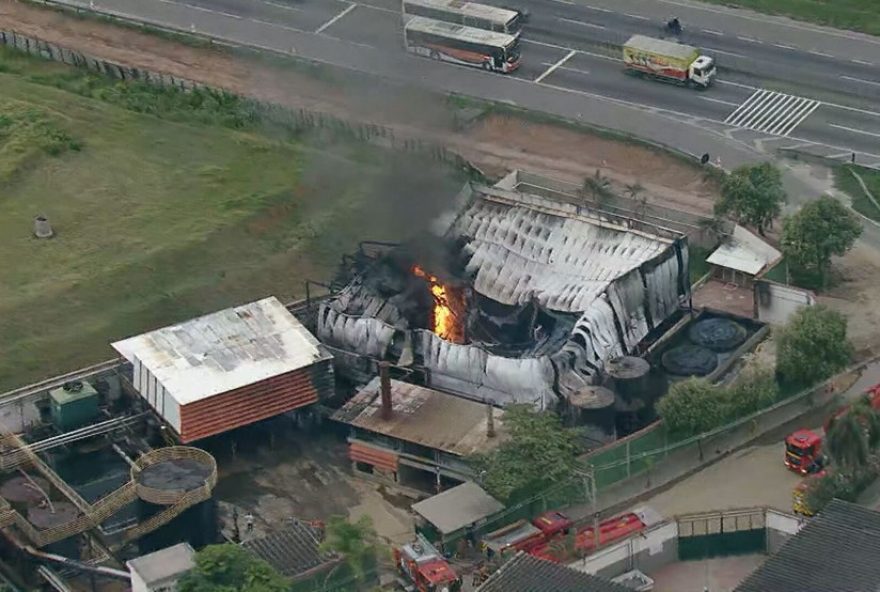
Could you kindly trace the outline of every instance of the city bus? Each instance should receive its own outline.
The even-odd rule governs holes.
[[[404,15],[419,16],[475,28],[513,35],[518,35],[522,27],[523,15],[518,11],[500,8],[488,5],[460,0],[402,0],[402,8]]]
[[[404,26],[404,38],[407,51],[422,56],[458,64],[482,68],[486,70],[507,73],[514,71],[519,65],[520,57],[519,38],[514,36],[421,17],[412,17]]]

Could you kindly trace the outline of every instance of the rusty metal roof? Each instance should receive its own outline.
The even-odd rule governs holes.
[[[334,420],[377,433],[461,456],[483,452],[495,446],[504,438],[503,411],[493,407],[494,422],[497,435],[493,439],[487,436],[487,407],[483,404],[438,391],[396,380],[391,380],[392,416],[387,422],[381,418],[381,404],[379,390],[380,381],[377,376],[332,416]]]
[[[176,402],[184,405],[312,365],[333,356],[320,348],[317,340],[274,296],[259,301],[227,309],[126,339],[112,344],[116,350],[133,364],[142,364]]]

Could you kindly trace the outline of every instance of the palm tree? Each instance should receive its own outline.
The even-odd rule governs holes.
[[[856,413],[847,412],[831,420],[826,437],[828,451],[833,460],[845,469],[854,470],[864,466],[867,462],[870,450],[866,431]]]
[[[872,407],[871,402],[868,396],[864,396],[857,401],[848,412],[857,418],[864,431],[868,447],[870,451],[875,451],[880,445],[880,414]]]
[[[332,516],[327,522],[324,539],[319,548],[321,553],[334,552],[343,556],[344,562],[352,571],[356,580],[362,582],[366,579],[368,569],[371,569],[377,555],[377,536],[369,516],[362,516],[357,522],[351,522],[342,516]],[[332,571],[325,580],[329,580]]]
[[[639,215],[644,218],[647,208],[647,195],[643,193],[645,189],[637,180],[637,182],[625,185],[625,190],[630,199],[637,202],[637,210]]]
[[[601,169],[596,169],[594,175],[585,179],[583,186],[583,191],[591,196],[596,203],[602,204],[612,196],[610,180],[602,174]]]

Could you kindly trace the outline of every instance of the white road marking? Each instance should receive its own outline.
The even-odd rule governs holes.
[[[793,46],[784,44],[780,44],[774,43],[773,46],[776,47],[789,50],[797,50],[797,48]]]
[[[642,15],[632,14],[628,13],[624,13],[624,16],[626,16],[630,18],[648,21],[646,20],[651,20],[650,18]]]
[[[242,16],[199,6],[183,2],[178,2],[171,0],[159,0],[168,4],[172,4],[185,7],[194,10],[207,13],[216,14],[227,17],[237,19],[242,19]]]
[[[819,56],[824,57],[833,58],[835,57],[831,54],[814,50],[808,50],[808,53]]]
[[[546,70],[534,80],[535,83],[539,83],[545,78],[562,65],[570,59],[576,54],[576,50],[571,50],[568,54],[561,59]]]
[[[350,12],[355,9],[358,5],[353,3],[346,8],[338,14],[326,22],[315,31],[316,35],[321,33],[330,26],[345,16]]]
[[[725,105],[737,107],[740,104],[733,102],[727,101],[706,96],[698,95],[698,99],[699,98],[703,100]]]
[[[719,31],[712,30],[706,29],[702,29],[702,32],[713,35],[719,36],[723,36],[723,33]]]
[[[292,6],[285,4],[283,4],[269,0],[259,0],[264,4],[268,5],[293,12],[303,12],[302,8],[296,6]]]
[[[566,66],[565,66],[558,68],[567,72],[573,72],[586,76],[590,75],[590,71]]]
[[[866,61],[858,59],[852,59],[851,62],[859,64],[868,66],[872,66],[875,65],[871,62]]]
[[[711,52],[735,57],[746,58],[747,56],[738,53],[721,50],[707,47],[706,50]]]
[[[737,36],[737,39],[748,42],[760,44],[763,42],[759,40],[754,38],[743,36]]]
[[[582,26],[599,29],[604,29],[607,28],[603,25],[585,22],[577,20],[560,17],[557,17],[558,20]]]
[[[875,137],[880,138],[880,133],[869,132],[849,127],[839,125],[832,123],[828,123],[828,126],[854,133]]]
[[[880,86],[880,82],[867,80],[843,75],[839,78],[871,85]]]
[[[601,7],[594,6],[588,5],[584,5],[584,7],[589,9],[608,13],[613,12],[615,11]]]
[[[564,4],[571,5],[575,4],[575,2],[571,0],[553,0],[553,1]]]
[[[364,8],[388,13],[398,15],[400,14],[400,10],[394,10],[384,7],[371,4],[367,4],[363,2],[354,2]],[[302,10],[301,8],[296,10]]]
[[[816,100],[763,89],[758,89],[747,100],[740,105],[725,119],[724,123],[732,126],[766,133],[778,136],[786,137],[819,107],[822,103]]]

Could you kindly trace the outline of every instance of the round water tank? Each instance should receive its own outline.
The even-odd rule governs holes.
[[[39,215],[34,220],[34,234],[37,238],[44,239],[52,238],[54,236],[54,232],[48,220],[45,216]]]
[[[651,399],[650,370],[650,365],[645,359],[633,356],[625,356],[607,362],[605,368],[609,382],[608,386],[616,393],[616,407],[618,411],[634,411],[643,407]]]
[[[679,376],[705,376],[711,373],[718,365],[717,354],[704,347],[691,344],[685,344],[666,351],[662,356],[661,362],[664,368],[668,373]]]
[[[733,320],[721,317],[713,317],[699,320],[688,329],[688,336],[691,342],[715,352],[725,352],[733,350],[746,340],[748,333],[745,327]]]
[[[571,424],[583,428],[587,439],[598,444],[603,444],[616,439],[615,419],[616,413],[614,392],[607,388],[599,386],[584,386],[571,395],[568,399],[568,411]]]

